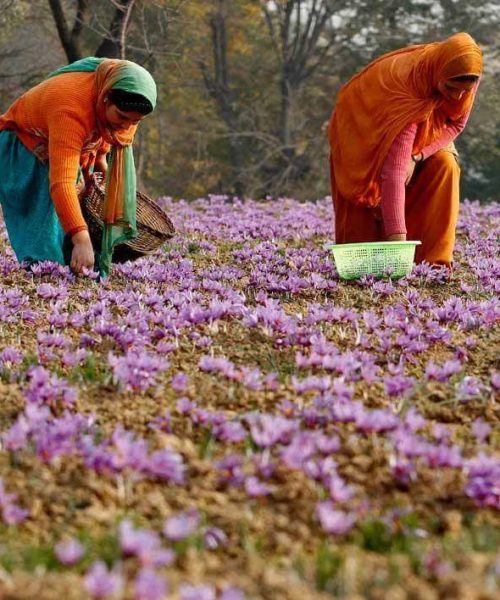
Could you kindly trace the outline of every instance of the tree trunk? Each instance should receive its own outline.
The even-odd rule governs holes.
[[[210,26],[212,34],[212,45],[214,65],[214,75],[210,74],[207,67],[204,63],[200,64],[206,88],[211,96],[216,102],[220,116],[225,124],[229,137],[230,158],[234,176],[234,190],[237,196],[244,195],[244,186],[241,177],[243,166],[243,153],[238,135],[237,115],[234,106],[234,100],[229,81],[229,72],[227,62],[227,29],[225,9],[225,0],[219,0],[217,11],[210,17]]]
[[[108,32],[95,52],[95,56],[100,57],[125,59],[126,53],[126,35],[136,0],[127,0],[120,5],[118,4]]]
[[[283,153],[288,156],[293,153],[292,139],[292,135],[290,121],[290,114],[292,103],[292,91],[287,77],[285,73],[283,73],[281,84],[281,94],[280,137],[283,148]]]
[[[60,40],[67,57],[69,63],[73,62],[82,58],[83,54],[81,48],[80,38],[83,26],[91,0],[78,0],[77,7],[77,11],[74,24],[71,30],[68,25],[61,2],[60,0],[48,0],[49,4],[56,26]]]

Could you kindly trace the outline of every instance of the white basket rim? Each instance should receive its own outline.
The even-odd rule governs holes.
[[[326,247],[328,249],[345,249],[365,247],[367,246],[373,248],[379,248],[399,246],[412,246],[421,245],[422,241],[387,241],[383,242],[369,242],[353,243],[335,244],[331,244]]]

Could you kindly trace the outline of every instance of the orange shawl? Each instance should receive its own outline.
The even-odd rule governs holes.
[[[96,71],[97,106],[96,108],[97,120],[100,132],[104,140],[115,148],[114,167],[108,175],[107,190],[108,201],[105,207],[104,222],[113,224],[121,221],[124,215],[123,190],[125,179],[125,161],[123,156],[126,146],[132,145],[137,128],[136,124],[125,130],[113,130],[106,124],[106,107],[105,100],[109,92],[124,75],[128,67],[128,63],[122,60],[114,59],[107,59],[100,64]]]
[[[336,187],[342,196],[360,205],[377,206],[380,201],[379,175],[389,150],[396,136],[409,124],[418,123],[413,153],[418,152],[440,136],[448,120],[455,120],[471,110],[475,95],[473,91],[466,93],[460,101],[447,100],[436,89],[440,81],[467,74],[480,76],[482,71],[482,53],[475,41],[466,33],[459,33],[442,42],[412,46],[384,55],[371,63],[342,87],[329,126],[329,139]]]

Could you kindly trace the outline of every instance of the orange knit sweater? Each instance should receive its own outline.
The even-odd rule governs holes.
[[[63,228],[65,232],[71,235],[87,227],[81,211],[76,190],[76,183],[79,167],[86,168],[94,163],[97,155],[107,153],[111,147],[101,139],[96,120],[96,92],[94,88],[94,72],[71,72],[58,75],[35,86],[14,102],[5,114],[0,117],[0,130],[7,129],[13,130],[24,145],[43,162],[48,161],[49,171],[50,193]]]

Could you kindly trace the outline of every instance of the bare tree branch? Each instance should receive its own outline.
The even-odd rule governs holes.
[[[134,8],[136,0],[126,0],[120,3],[115,0],[111,0],[116,9],[107,35],[106,35],[96,51],[95,55],[99,57],[116,58],[124,58],[126,53],[126,47],[125,43],[126,35],[130,23],[132,12]]]

